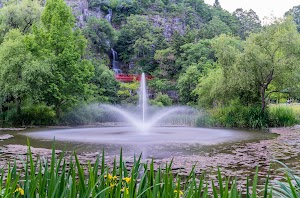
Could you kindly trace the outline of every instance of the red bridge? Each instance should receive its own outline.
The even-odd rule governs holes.
[[[141,79],[141,74],[115,74],[115,79],[121,82],[127,82],[140,81]],[[146,80],[150,80],[153,79],[153,76],[149,75],[145,75]]]

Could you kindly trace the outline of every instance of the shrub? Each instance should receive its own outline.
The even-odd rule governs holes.
[[[168,95],[160,93],[158,93],[154,100],[150,100],[150,102],[152,105],[161,106],[168,106],[172,105],[172,100]]]
[[[261,128],[265,128],[268,126],[269,118],[268,111],[264,112],[262,112],[261,108],[256,106],[244,106],[239,103],[235,102],[233,102],[228,106],[222,107],[218,107],[211,110],[209,110],[208,118],[205,119],[207,123],[205,124],[208,126],[234,127],[241,128],[254,128],[252,129]]]
[[[56,123],[56,114],[52,106],[47,106],[47,105],[43,103],[39,103],[41,104],[27,104],[21,108],[21,112],[22,113],[18,114],[16,108],[14,108],[8,111],[6,115],[5,122],[9,124],[26,125],[51,125]]]
[[[271,106],[269,112],[270,110],[270,125],[268,125],[273,127],[286,126],[290,126],[295,125],[298,121],[296,117],[296,113],[293,111],[292,107],[284,106]]]

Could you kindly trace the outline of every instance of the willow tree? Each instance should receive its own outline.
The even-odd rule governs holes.
[[[300,37],[295,24],[289,17],[283,21],[279,21],[265,28],[265,30],[259,33],[250,35],[247,39],[244,46],[244,50],[236,64],[236,75],[240,77],[239,83],[241,83],[242,87],[256,89],[260,94],[261,108],[264,113],[266,106],[266,100],[271,93],[278,92],[287,92],[297,85],[299,81],[298,77],[300,73],[299,69],[300,49]]]

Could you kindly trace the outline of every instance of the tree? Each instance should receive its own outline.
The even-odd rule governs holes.
[[[134,61],[135,65],[142,67],[144,71],[148,71],[152,69],[154,60],[153,58],[156,45],[156,39],[155,32],[156,33],[155,29],[146,18],[145,16],[136,15],[132,15],[127,18],[127,23],[122,27],[116,49],[119,53],[121,58],[122,59],[127,62]]]
[[[84,29],[84,33],[86,37],[89,41],[89,45],[91,49],[91,51],[97,54],[98,53],[106,53],[113,47],[117,40],[117,36],[115,31],[110,24],[106,19],[98,19],[94,17],[93,17],[88,20],[88,22],[86,28]]]
[[[159,68],[155,69],[158,70],[159,70],[159,76],[165,78],[169,78],[176,74],[178,72],[178,68],[176,67],[175,66],[175,50],[174,50],[171,48],[166,48],[168,49],[158,50],[155,53],[154,59],[159,63]]]
[[[283,21],[279,21],[265,28],[265,30],[259,33],[252,33],[243,44],[233,38],[222,36],[216,39],[213,46],[216,51],[216,56],[218,59],[218,64],[222,67],[223,82],[224,88],[222,88],[226,93],[230,100],[237,98],[244,102],[245,105],[250,103],[255,104],[261,103],[260,104],[262,112],[265,112],[266,106],[266,101],[269,95],[276,92],[285,92],[299,86],[294,82],[299,82],[299,68],[300,36],[297,31],[295,25],[290,18]]]
[[[0,43],[1,43],[4,36],[9,30],[14,29],[19,29],[20,32],[25,33],[31,32],[31,31],[33,24],[37,23],[39,22],[42,11],[42,6],[41,6],[39,1],[37,0],[24,0],[20,1],[9,1],[8,5],[7,5],[2,8],[0,8]]]
[[[36,59],[28,49],[25,41],[26,37],[22,35],[18,28],[13,30],[9,31],[5,37],[3,42],[0,47],[0,85],[1,87],[0,96],[3,100],[4,103],[13,102],[16,109],[17,116],[21,116],[21,106],[23,102],[27,99],[35,100],[41,90],[39,89],[43,83],[42,77],[48,76],[49,70],[47,64],[43,64]],[[22,120],[18,120],[19,125]]]
[[[200,72],[197,67],[196,65],[191,65],[191,66],[187,68],[186,72],[179,77],[177,86],[179,95],[180,97],[180,101],[185,104],[194,104],[197,102],[198,98],[194,91],[195,90],[198,83],[198,80],[200,76]]]
[[[300,31],[300,5],[296,6],[295,6],[287,12],[285,14],[286,17],[291,16],[296,24],[297,24],[297,29],[299,33]]]
[[[249,36],[250,33],[252,32],[256,33],[260,31],[261,29],[261,22],[257,14],[251,9],[248,11],[241,8],[237,9],[236,10],[236,11],[232,14],[236,16],[238,20],[240,25],[239,28],[238,33],[241,38],[244,39]]]
[[[209,20],[209,22],[202,31],[201,34],[203,38],[209,39],[213,38],[222,34],[231,34],[232,32],[229,26],[227,26],[227,24],[222,21],[219,17],[215,16],[214,16],[210,22]]]
[[[213,5],[215,8],[221,8],[221,6],[219,0],[215,0],[215,1]]]
[[[93,90],[94,97],[93,100],[97,101],[95,102],[108,103],[117,103],[118,101],[118,94],[117,96],[118,88],[118,82],[115,80],[113,71],[108,68],[107,66],[96,60],[93,60],[92,62],[94,66],[95,70],[95,74],[93,78],[91,79],[91,83],[94,85]]]
[[[46,59],[50,64],[51,76],[45,80],[44,99],[48,105],[54,105],[55,107],[58,118],[60,117],[62,110],[70,107],[81,100],[86,100],[91,95],[89,82],[93,75],[94,74],[93,67],[89,61],[82,58],[85,47],[86,40],[83,37],[80,32],[74,29],[75,21],[70,9],[63,0],[49,0],[46,4],[42,17],[42,28],[36,28],[34,32],[35,39],[33,39],[31,44],[33,52],[42,59]]]
[[[243,54],[237,63],[236,68],[239,76],[244,76],[240,79],[241,85],[248,87],[255,87],[260,94],[261,100],[261,108],[264,113],[266,106],[266,100],[271,93],[278,92],[289,89],[297,84],[299,75],[299,70],[300,36],[293,21],[289,18],[284,21],[279,21],[267,27],[263,32],[251,35],[246,41]]]
[[[185,71],[189,66],[193,64],[197,66],[200,72],[202,72],[204,68],[202,66],[208,62],[212,63],[215,59],[214,55],[214,51],[211,46],[211,42],[208,40],[200,40],[199,42],[195,43],[190,43],[184,44],[181,48],[182,52],[176,61],[176,65],[181,68]]]

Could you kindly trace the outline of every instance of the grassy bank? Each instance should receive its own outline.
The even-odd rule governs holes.
[[[269,183],[268,177],[263,187],[257,185],[259,179],[257,172],[253,178],[247,179],[245,188],[241,189],[238,184],[240,181],[222,176],[219,169],[217,173],[217,179],[214,181],[208,181],[204,175],[199,176],[194,169],[184,178],[177,175],[172,172],[172,162],[169,163],[162,167],[155,169],[153,161],[145,163],[141,163],[141,157],[135,157],[133,163],[129,168],[123,160],[122,151],[119,158],[115,160],[112,167],[106,166],[104,154],[96,160],[95,164],[81,165],[75,153],[70,161],[62,154],[57,158],[53,148],[51,160],[49,161],[41,159],[34,161],[29,146],[28,149],[27,159],[24,163],[24,169],[18,171],[15,164],[8,164],[6,169],[1,169],[0,186],[0,197],[102,197],[109,198],[122,197],[126,198],[153,197],[216,197],[228,198],[249,197],[270,197],[281,194],[285,197],[298,197],[300,179],[287,169],[287,183],[282,183],[278,182],[274,188]]]
[[[217,107],[213,109],[208,110],[204,116],[199,117],[196,123],[197,126],[212,126],[234,128],[249,128],[256,129],[272,127],[292,126],[299,123],[300,117],[300,105],[290,105],[286,104],[278,105],[269,105],[265,112],[262,112],[260,107],[254,106],[245,106],[238,104],[232,104],[227,106],[223,106]]]

